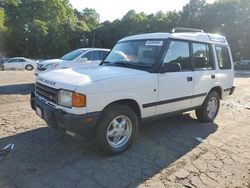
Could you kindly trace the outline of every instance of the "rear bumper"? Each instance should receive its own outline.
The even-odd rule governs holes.
[[[79,115],[71,114],[64,111],[63,110],[54,108],[43,102],[37,97],[32,92],[30,102],[32,109],[36,111],[36,107],[39,107],[42,111],[42,119],[44,119],[49,126],[56,128],[62,129],[65,131],[69,131],[74,133],[81,134],[87,132],[92,131],[96,124],[98,120],[101,113],[102,112],[96,112]]]

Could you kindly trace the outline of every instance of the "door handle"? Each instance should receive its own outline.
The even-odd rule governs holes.
[[[193,79],[193,77],[187,77],[187,81],[192,81]]]
[[[211,75],[211,79],[215,79],[215,75]]]

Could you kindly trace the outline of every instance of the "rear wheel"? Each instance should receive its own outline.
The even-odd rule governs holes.
[[[198,119],[199,120],[203,122],[212,122],[216,117],[218,113],[220,105],[220,98],[217,92],[213,91],[211,91],[206,98],[204,102],[201,107],[195,110],[196,114],[196,115]]]
[[[127,149],[128,149],[134,139],[137,132],[138,124],[138,119],[136,115],[132,109],[127,106],[123,105],[113,105],[108,108],[109,109],[104,110],[102,116],[97,125],[96,132],[96,138],[98,146],[102,150],[106,153],[109,154],[118,154],[125,151]]]
[[[31,71],[35,68],[31,65],[29,64],[25,66],[25,68],[27,71]]]

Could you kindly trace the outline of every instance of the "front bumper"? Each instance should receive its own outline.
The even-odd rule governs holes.
[[[93,130],[98,120],[101,113],[102,112],[97,112],[89,113],[81,115],[77,115],[68,113],[60,109],[56,109],[56,108],[50,106],[42,101],[33,93],[31,93],[31,97],[30,102],[32,109],[36,111],[36,107],[39,107],[42,111],[42,117],[46,122],[49,126],[56,128],[62,129],[64,131],[69,131],[78,134],[82,134]]]

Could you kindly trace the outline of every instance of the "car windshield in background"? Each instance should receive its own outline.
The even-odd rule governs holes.
[[[73,60],[86,51],[87,50],[74,50],[76,51],[71,51],[73,52],[68,53],[59,59],[71,61]]]
[[[103,62],[103,65],[118,66],[120,66],[132,68],[147,69],[152,67],[155,62],[156,59],[160,52],[161,48],[163,44],[163,40],[140,40],[136,41],[127,41],[118,43],[112,50],[110,53]]]

